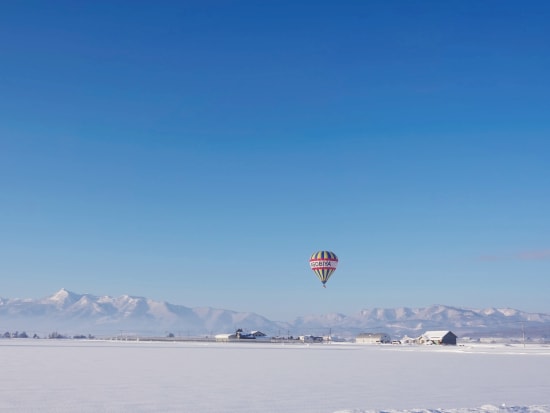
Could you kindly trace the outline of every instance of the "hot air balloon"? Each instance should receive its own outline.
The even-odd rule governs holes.
[[[312,254],[309,261],[310,266],[322,283],[324,288],[326,288],[326,283],[336,269],[337,268],[338,260],[337,256],[331,251],[319,251]]]

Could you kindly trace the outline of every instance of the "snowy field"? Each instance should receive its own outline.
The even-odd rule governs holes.
[[[331,344],[272,344],[95,341],[0,339],[0,412],[141,412],[292,413],[429,412],[550,413],[550,347],[541,345],[470,345],[451,347],[432,346]]]

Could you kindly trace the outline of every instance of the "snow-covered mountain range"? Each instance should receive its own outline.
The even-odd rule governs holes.
[[[273,321],[252,312],[242,312],[204,307],[191,308],[146,298],[125,295],[116,297],[79,294],[62,289],[52,295],[41,299],[12,299],[0,298],[0,330],[44,334],[53,331],[71,334],[113,335],[122,333],[133,334],[165,335],[170,332],[182,336],[201,336],[233,331],[237,328],[248,330],[260,330],[270,335],[331,334],[350,337],[362,332],[385,332],[395,337],[406,335],[417,336],[427,330],[451,330],[460,336],[481,337],[520,337],[524,333],[527,338],[550,339],[550,314],[532,313],[506,308],[469,309],[438,305],[422,308],[365,309],[356,314],[348,315],[335,313],[303,316],[289,322]]]

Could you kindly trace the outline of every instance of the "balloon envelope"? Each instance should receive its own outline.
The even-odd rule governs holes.
[[[309,261],[310,267],[315,273],[324,286],[333,273],[337,269],[338,260],[337,255],[330,251],[319,251],[312,254]]]

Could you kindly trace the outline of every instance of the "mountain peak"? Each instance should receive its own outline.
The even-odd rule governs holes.
[[[47,298],[48,301],[57,303],[59,305],[64,305],[69,304],[75,302],[79,300],[81,296],[68,290],[64,288],[62,288],[51,296]]]

